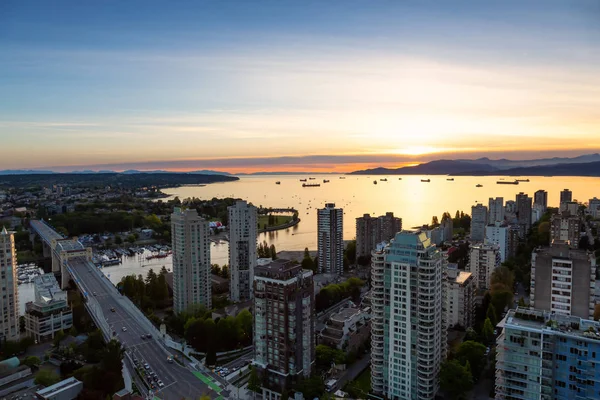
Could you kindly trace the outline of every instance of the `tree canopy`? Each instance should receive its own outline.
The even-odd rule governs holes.
[[[456,400],[463,399],[467,393],[473,388],[473,379],[472,374],[467,362],[464,367],[458,360],[446,360],[441,364],[440,373],[440,387],[444,393],[451,399]]]

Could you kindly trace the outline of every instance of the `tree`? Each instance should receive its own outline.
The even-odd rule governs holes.
[[[465,341],[460,345],[456,354],[456,359],[460,361],[464,366],[468,361],[471,366],[474,380],[478,379],[481,372],[482,372],[485,360],[484,360],[486,348],[483,344],[473,341]]]
[[[487,344],[488,344],[492,343],[494,339],[494,335],[493,333],[494,329],[492,324],[489,318],[486,318],[482,330],[482,336]]]
[[[470,370],[467,366],[463,366],[458,360],[446,360],[441,364],[440,371],[440,387],[443,392],[452,399],[456,400],[465,398],[466,393],[470,391],[473,387],[473,378]]]
[[[439,226],[439,221],[437,216],[433,216],[432,218],[431,225],[433,227]]]
[[[487,309],[486,314],[486,318],[490,320],[493,326],[494,326],[499,322],[497,318],[496,310],[493,304],[490,302]]]
[[[351,240],[347,245],[345,251],[345,255],[350,265],[354,265],[356,262],[356,240]]]
[[[248,389],[255,393],[260,393],[262,390],[262,384],[260,379],[256,370],[256,368],[252,368],[251,371],[248,383]]]
[[[55,334],[53,341],[54,347],[58,348],[60,346],[60,342],[64,339],[65,335],[64,331],[62,329]]]
[[[491,278],[491,285],[497,284],[501,284],[505,286],[511,290],[514,286],[514,281],[515,277],[513,272],[509,268],[505,266],[500,266],[493,271]]]
[[[38,366],[40,365],[42,361],[38,357],[34,356],[29,356],[25,358],[22,363],[27,366],[31,367]]]
[[[45,386],[50,386],[60,381],[60,376],[51,369],[42,369],[36,373],[34,383]]]
[[[121,245],[123,242],[123,240],[120,235],[116,235],[115,238],[115,244],[117,245]]]
[[[215,348],[209,348],[208,352],[206,354],[205,364],[208,366],[212,366],[216,364],[217,360],[216,351],[213,349]]]
[[[277,258],[277,252],[274,244],[271,244],[270,249],[270,253],[272,260],[276,260]]]
[[[322,378],[319,376],[311,376],[310,378],[304,379],[299,382],[296,387],[303,394],[306,399],[311,399],[318,398],[323,399],[323,395],[325,392],[325,385]]]
[[[75,326],[72,326],[69,331],[69,335],[73,337],[76,337],[78,334],[78,332]]]
[[[525,301],[523,297],[520,297],[518,302],[518,306],[521,307],[525,307],[526,305]]]
[[[343,351],[329,347],[329,346],[320,344],[315,347],[315,355],[316,363],[317,367],[327,371],[330,368],[332,364],[340,364],[344,363],[346,359],[346,355]]]

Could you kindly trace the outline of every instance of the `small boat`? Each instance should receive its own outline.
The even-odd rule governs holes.
[[[329,180],[324,179],[323,182],[324,183],[329,183]]]
[[[516,180],[514,181],[497,181],[497,184],[509,184],[518,185],[519,183],[520,182]]]
[[[377,184],[377,180],[374,180],[373,183],[374,184],[376,185]]]
[[[483,187],[483,185],[481,184],[477,184],[476,187]]]
[[[382,178],[384,179],[380,179],[380,181],[385,182],[387,182],[387,178]]]
[[[280,181],[278,181],[274,182],[278,185],[280,185]]]
[[[448,178],[445,180],[450,181],[454,181],[454,178]]]
[[[430,179],[421,179],[421,182],[426,182],[426,183],[430,182]]]
[[[397,178],[400,180],[402,180],[402,178]]]
[[[345,179],[345,177],[339,177],[339,179]]]
[[[308,180],[306,179],[300,179],[300,182],[305,182]]]
[[[317,178],[311,177],[309,177],[309,180],[314,180]]]
[[[517,182],[530,182],[530,180],[528,179],[516,179]]]

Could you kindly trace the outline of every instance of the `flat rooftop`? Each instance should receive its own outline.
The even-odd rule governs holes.
[[[67,379],[66,379],[36,392],[38,396],[45,398],[49,397],[61,391],[83,383],[72,377]]]

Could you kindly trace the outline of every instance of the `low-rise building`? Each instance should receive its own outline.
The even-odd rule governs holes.
[[[446,274],[446,319],[448,328],[459,326],[463,328],[472,327],[475,309],[475,292],[476,288],[473,273],[459,270],[457,264],[452,263],[447,265]]]
[[[596,399],[600,397],[600,366],[597,361],[600,356],[600,322],[538,310],[525,308],[508,311],[504,320],[498,324],[502,331],[497,338],[496,375],[495,390],[497,399],[529,399],[552,400]]]
[[[83,382],[80,381],[73,377],[66,379],[61,381],[53,385],[47,387],[36,392],[37,399],[48,400],[71,400],[76,398],[80,394],[83,389]]]
[[[27,335],[34,338],[39,342],[53,339],[56,333],[62,330],[64,331],[70,329],[73,324],[73,320],[72,311],[67,302],[67,293],[61,290],[52,272],[35,277],[33,282],[34,286],[35,301],[26,303],[25,317],[25,327]]]
[[[319,337],[320,343],[343,350],[346,352],[353,352],[359,349],[363,344],[367,342],[370,336],[371,325],[370,320],[370,313],[358,308],[345,308],[330,317],[324,329],[320,332]]]

